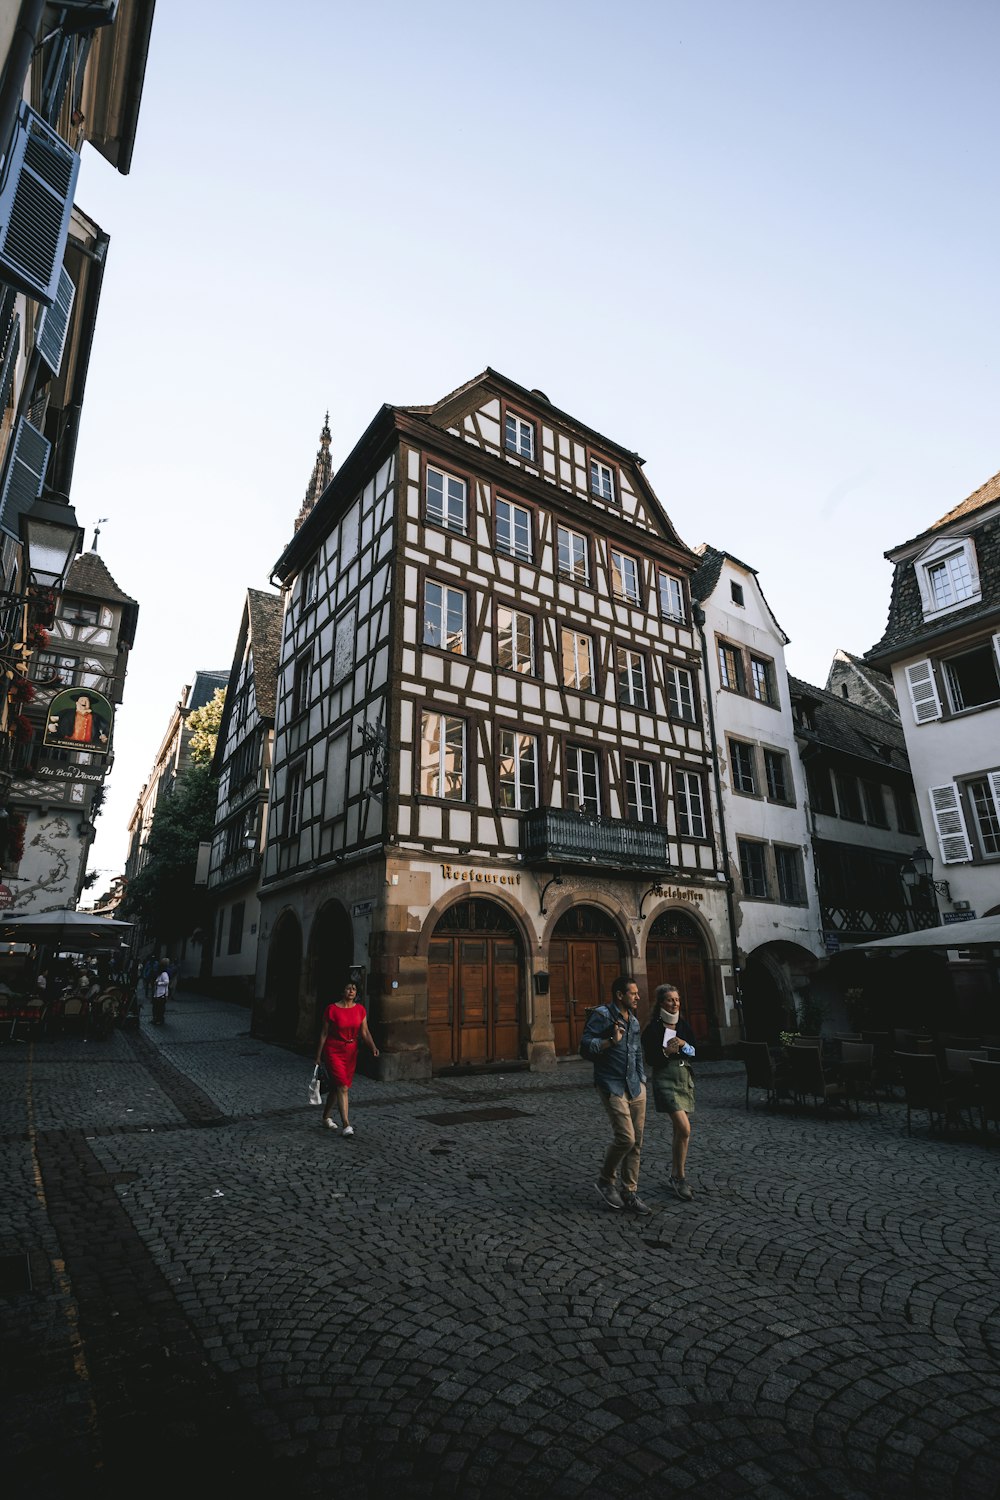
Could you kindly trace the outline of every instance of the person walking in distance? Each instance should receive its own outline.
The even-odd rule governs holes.
[[[170,977],[168,965],[165,961],[158,966],[158,972],[155,979],[153,992],[152,1011],[154,1025],[162,1025],[164,1021],[166,1003],[170,988]]]
[[[639,995],[638,986],[626,976],[620,976],[613,984],[610,1004],[596,1007],[589,1016],[580,1044],[581,1056],[593,1062],[595,1086],[609,1119],[613,1135],[595,1189],[608,1208],[642,1215],[650,1212],[637,1193],[646,1103],[645,1073],[637,1014]]]
[[[359,1002],[356,984],[348,982],[339,1000],[328,1006],[319,1039],[316,1064],[325,1068],[328,1080],[328,1090],[322,1118],[322,1126],[337,1130],[332,1114],[335,1099],[345,1138],[354,1137],[355,1131],[349,1120],[349,1091],[355,1074],[359,1037],[365,1042],[376,1059],[380,1054],[368,1029],[365,1007]]]
[[[662,985],[657,988],[654,1011],[643,1032],[642,1041],[645,1059],[652,1077],[652,1091],[656,1112],[669,1114],[672,1126],[672,1161],[670,1185],[676,1196],[684,1201],[691,1201],[693,1193],[686,1180],[686,1163],[695,1103],[695,1084],[690,1064],[695,1055],[694,1035],[688,1023],[680,1018],[680,994],[675,986]]]

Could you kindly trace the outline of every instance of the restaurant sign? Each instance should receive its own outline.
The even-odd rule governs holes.
[[[520,885],[522,876],[518,873],[503,874],[493,871],[485,871],[463,868],[442,863],[441,868],[443,880],[473,884],[484,884],[514,887]]]
[[[100,784],[104,779],[105,773],[103,769],[98,770],[80,766],[53,765],[45,763],[40,763],[35,771],[36,776],[67,781]]]
[[[46,721],[44,744],[62,749],[82,751],[103,756],[109,753],[114,711],[113,706],[105,696],[91,689],[67,689],[58,693],[51,702]]]

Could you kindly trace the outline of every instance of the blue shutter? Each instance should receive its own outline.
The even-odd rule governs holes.
[[[48,306],[54,304],[58,292],[74,192],[80,165],[79,156],[27,105],[22,105],[17,131],[7,157],[0,195],[0,278]]]
[[[21,513],[32,505],[41,493],[51,447],[44,435],[31,425],[26,418],[22,418],[16,427],[0,502],[0,526],[15,536],[19,535],[18,521]]]
[[[74,43],[68,35],[54,38],[54,45],[51,49],[43,83],[43,98],[42,105],[48,124],[55,126],[58,119],[70,73]]]
[[[43,308],[36,326],[36,348],[54,376],[59,374],[74,301],[76,288],[66,271],[62,268],[55,303],[50,307]]]
[[[11,395],[16,365],[21,349],[20,315],[15,313],[10,323],[7,337],[3,347],[2,363],[0,363],[0,421],[6,411]]]

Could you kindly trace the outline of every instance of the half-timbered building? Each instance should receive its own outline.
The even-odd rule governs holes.
[[[263,871],[256,1025],[302,1041],[315,1034],[317,1014],[353,968],[362,980],[388,1077],[523,1060],[538,1067],[576,1049],[588,1006],[605,997],[616,973],[630,971],[646,991],[667,978],[681,982],[698,1035],[718,1042],[733,1035],[724,874],[716,849],[708,741],[688,585],[699,561],[678,536],[646,479],[639,456],[490,369],[430,407],[383,407],[280,557],[274,572],[285,593],[270,814]]]

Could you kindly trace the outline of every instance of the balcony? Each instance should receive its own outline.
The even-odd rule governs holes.
[[[671,870],[667,830],[661,826],[545,808],[525,814],[521,827],[521,850],[527,865],[584,866],[593,870],[633,872],[668,875]]]
[[[840,935],[850,942],[861,942],[866,939],[896,936],[912,931],[928,929],[937,925],[940,919],[936,910],[921,910],[908,907],[885,909],[877,909],[823,906],[821,910],[823,930]]]

